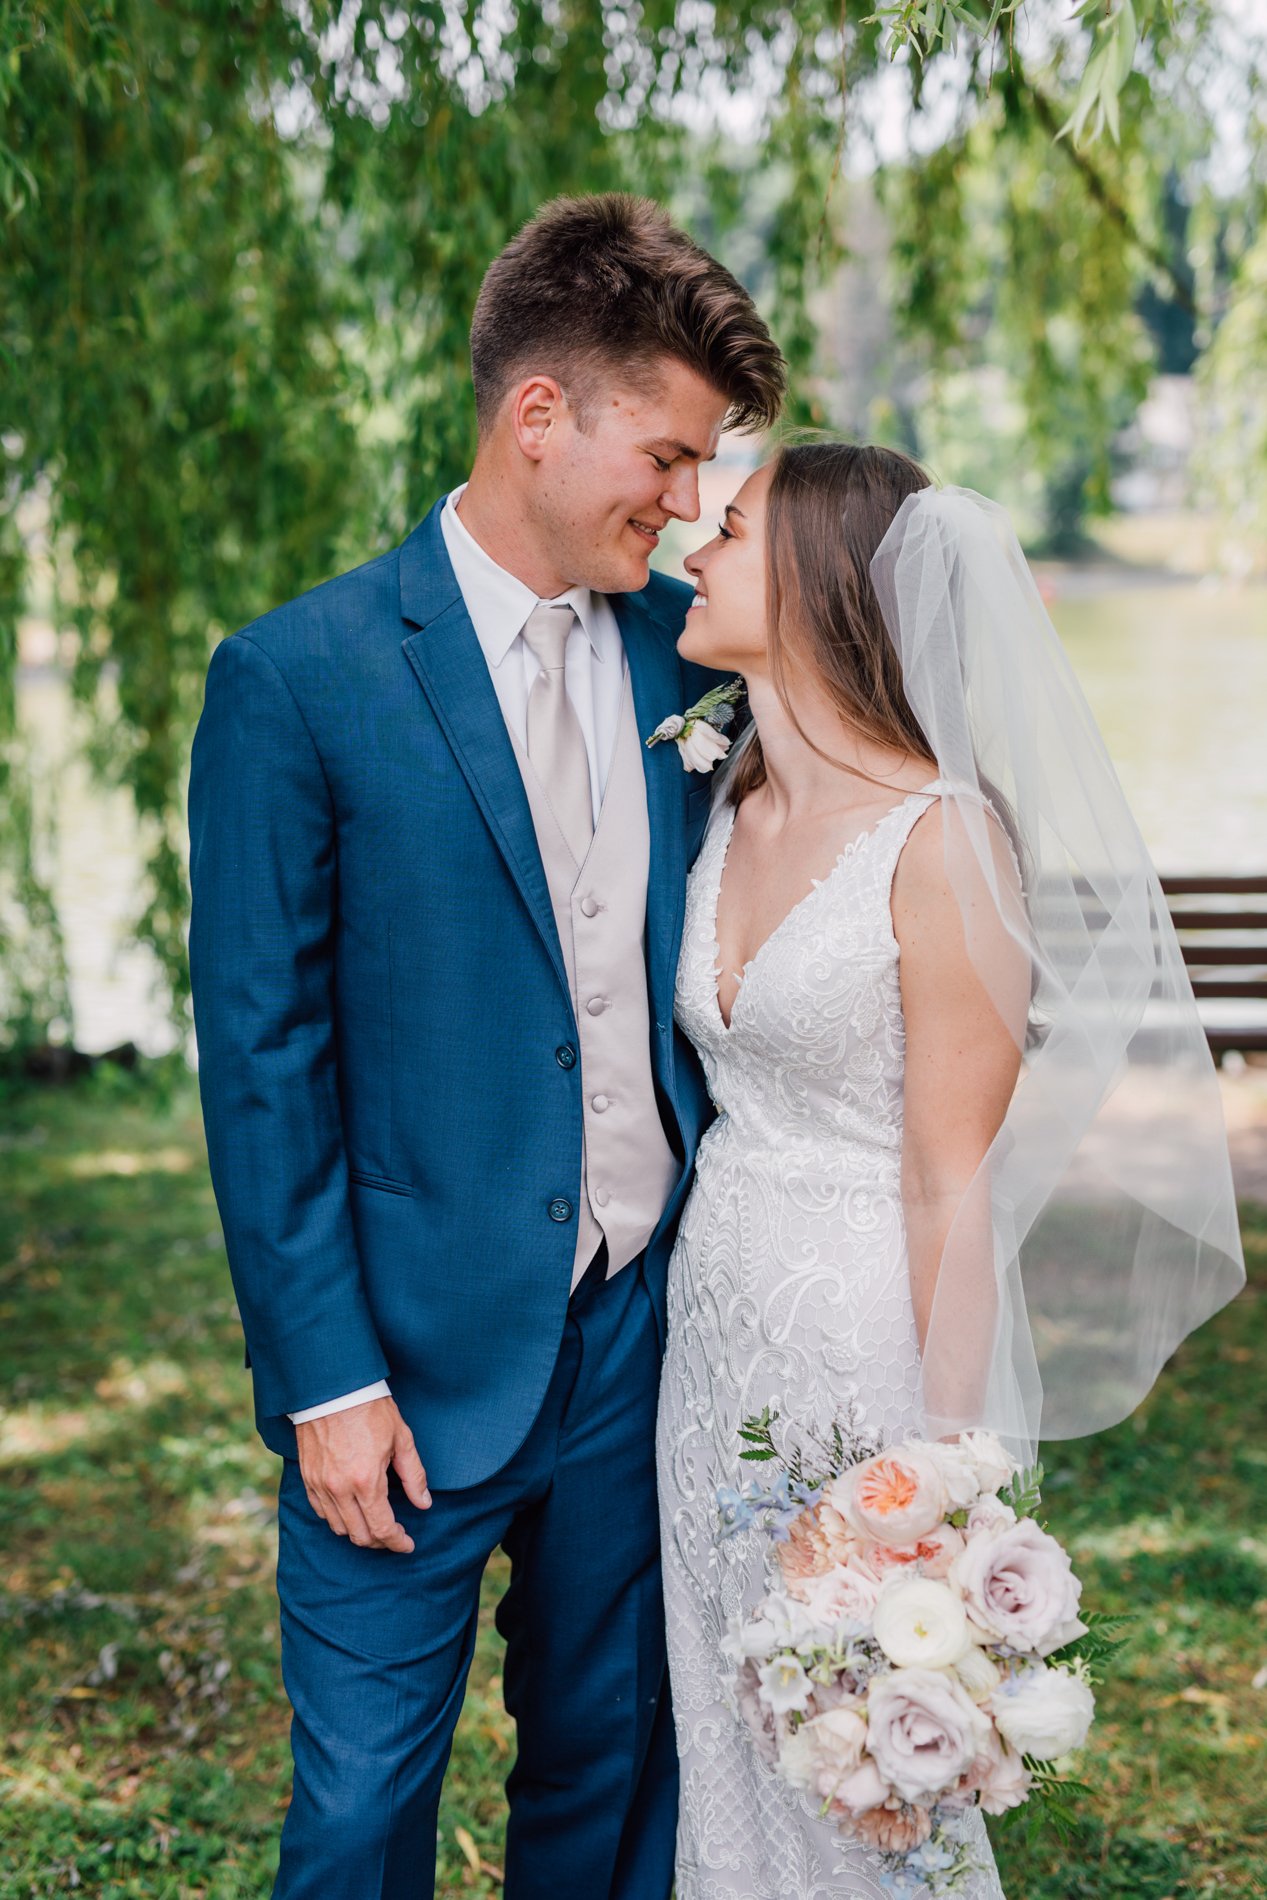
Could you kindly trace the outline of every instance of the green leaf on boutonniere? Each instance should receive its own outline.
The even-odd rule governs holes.
[[[711,689],[683,713],[667,716],[645,742],[648,747],[667,739],[681,740],[688,737],[694,725],[702,721],[715,725],[720,729],[734,720],[733,706],[743,695],[746,689],[742,678],[737,678],[721,686]]]

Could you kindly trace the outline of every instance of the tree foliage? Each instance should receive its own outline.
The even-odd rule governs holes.
[[[1140,394],[1150,359],[1134,296],[1175,268],[1156,226],[1163,153],[1179,107],[1162,84],[1200,31],[1208,0],[1088,0],[1072,27],[1037,0],[783,0],[519,0],[360,0],[6,0],[0,7],[0,748],[0,921],[8,1035],[42,1036],[66,1008],[55,920],[36,873],[14,713],[15,621],[24,586],[18,508],[37,496],[47,509],[59,625],[73,631],[75,694],[92,715],[98,769],[130,788],[149,849],[148,892],[136,927],[156,953],[178,1009],[185,995],[181,780],[209,645],[257,613],[399,538],[470,464],[475,430],[466,372],[467,322],[485,263],[544,199],[560,192],[627,187],[673,200],[706,244],[741,249],[794,368],[796,415],[821,419],[808,293],[840,255],[831,196],[851,134],[851,113],[899,52],[917,115],[934,70],[959,92],[956,129],[929,155],[895,168],[890,183],[907,329],[938,363],[954,363],[989,324],[1020,393],[1043,477],[1075,513],[1105,496],[1109,434]],[[746,157],[709,133],[709,102],[725,94],[748,102]],[[1036,81],[1020,55],[1028,20],[1050,38]]]

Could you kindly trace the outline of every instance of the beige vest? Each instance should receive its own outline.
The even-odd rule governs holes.
[[[575,1288],[604,1237],[607,1243],[609,1279],[642,1250],[660,1219],[680,1172],[659,1117],[652,1076],[644,937],[650,842],[641,746],[627,665],[617,736],[598,821],[588,853],[579,870],[524,749],[512,734],[550,892],[579,1034],[579,1066],[583,1105],[583,1152],[577,1242],[571,1281]]]

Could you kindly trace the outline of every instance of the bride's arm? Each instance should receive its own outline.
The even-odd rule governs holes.
[[[913,1306],[923,1365],[924,1397],[932,1430],[940,1420],[951,1430],[977,1423],[994,1346],[997,1303],[988,1170],[982,1165],[1006,1113],[1018,1077],[1028,994],[1028,962],[1003,927],[984,879],[969,894],[973,955],[965,938],[964,908],[947,872],[943,812],[940,802],[917,822],[899,859],[891,898],[906,1038],[901,1181]],[[1011,876],[1002,835],[989,821],[998,869]],[[1009,1023],[991,998],[1003,998]],[[957,877],[967,875],[957,858]]]

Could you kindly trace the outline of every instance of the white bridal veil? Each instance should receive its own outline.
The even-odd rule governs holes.
[[[943,1253],[922,1360],[929,1436],[985,1425],[1028,1456],[1039,1439],[1076,1437],[1116,1423],[1136,1407],[1179,1342],[1242,1287],[1244,1271],[1218,1082],[1166,902],[1104,745],[1003,508],[968,488],[927,488],[905,499],[870,565],[877,598],[902,666],[905,691],[945,782],[942,805],[947,869],[973,965],[1022,1052],[1021,1073],[1004,1122],[954,1220]]]

